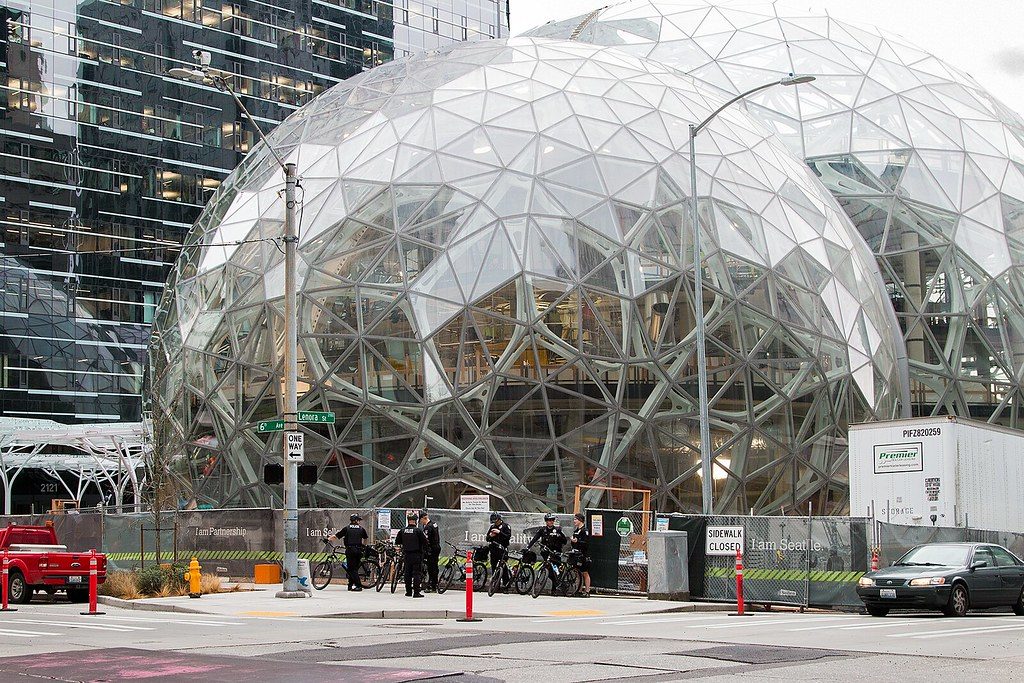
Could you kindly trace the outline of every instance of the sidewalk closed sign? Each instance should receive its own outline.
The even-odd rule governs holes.
[[[737,551],[744,549],[744,528],[740,526],[708,526],[706,532],[706,541],[705,550],[707,556],[735,556]]]
[[[286,442],[287,446],[286,451],[288,460],[292,462],[304,462],[304,434],[299,432],[286,432]]]

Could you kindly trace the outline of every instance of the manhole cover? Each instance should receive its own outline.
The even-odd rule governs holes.
[[[810,661],[830,657],[844,657],[850,654],[845,652],[821,649],[752,645],[726,645],[673,653],[681,656],[710,658],[719,660],[752,664],[765,664]]]

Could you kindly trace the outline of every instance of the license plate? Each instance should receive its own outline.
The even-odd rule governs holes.
[[[881,599],[896,599],[897,595],[896,589],[880,589],[879,594]]]
[[[82,576],[67,576],[67,583],[72,584],[82,584]]]

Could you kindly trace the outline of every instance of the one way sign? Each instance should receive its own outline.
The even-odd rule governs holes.
[[[304,434],[299,432],[288,432],[286,435],[286,442],[287,446],[286,451],[289,462],[304,462]]]

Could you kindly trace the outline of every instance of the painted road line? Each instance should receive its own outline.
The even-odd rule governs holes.
[[[706,619],[699,617],[687,616],[689,617],[669,617],[654,619],[634,619],[623,621],[610,621],[605,625],[612,625],[616,626],[625,625],[635,625],[669,623],[690,622],[683,625],[701,625],[718,623],[724,620],[728,620],[728,617],[721,617]]]
[[[111,620],[145,623],[201,625],[220,626],[239,626],[244,624],[242,622],[234,621],[215,621],[207,619],[204,615],[196,615],[195,619],[186,617],[181,618],[169,617],[171,618],[151,617],[117,616],[108,615],[104,616],[103,622]],[[77,619],[90,619],[93,617],[66,614],[60,613],[34,613],[35,615],[53,617],[66,617],[70,616]]]
[[[834,628],[840,630],[858,630],[867,629],[886,628],[892,626],[904,626],[921,622],[919,620],[910,619],[906,620],[893,620],[882,623],[877,622],[868,624],[861,624],[846,626],[827,626],[823,628]]]
[[[904,637],[911,637],[917,639],[924,639],[968,634],[977,635],[988,633],[998,633],[1004,631],[1011,631],[1024,630],[1024,625],[1016,626],[999,626],[979,627],[960,629],[954,629],[941,631],[904,634]]]
[[[832,621],[849,621],[855,617],[840,616],[839,617],[801,618],[794,618],[778,620],[761,621],[757,619],[743,618],[734,618],[735,623],[731,623],[705,626],[710,629],[745,628],[773,625],[788,625],[809,623],[813,622],[818,623]]]
[[[48,632],[43,632],[23,630],[14,630],[0,629],[0,636],[5,635],[13,637],[24,637],[29,638],[39,636],[58,636],[63,634]]]
[[[155,628],[149,627],[118,625],[111,624],[109,625],[81,624],[66,622],[60,622],[26,619],[17,619],[15,623],[23,623],[72,628],[78,628],[92,630],[115,631],[123,632],[138,631],[142,630],[149,631],[155,630]]]

